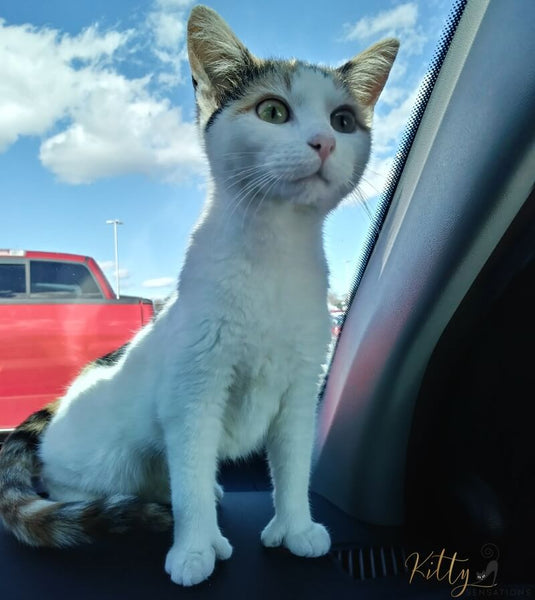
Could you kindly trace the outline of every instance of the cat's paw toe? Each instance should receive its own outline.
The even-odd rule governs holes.
[[[264,546],[269,547],[277,547],[282,545],[285,533],[285,529],[281,523],[274,517],[268,524],[264,529],[261,534],[261,541]]]
[[[169,551],[166,558],[165,569],[170,576],[173,582],[184,586],[192,586],[200,583],[208,578],[213,572],[215,565],[215,559],[228,559],[232,553],[232,547],[226,538],[220,534],[213,543],[201,548],[197,545],[183,548],[180,544],[175,544]]]
[[[326,554],[330,550],[331,542],[329,534],[325,527],[318,523],[311,523],[309,527],[303,531],[295,533],[288,533],[284,539],[284,544],[294,555],[305,557],[318,557]]]
[[[167,555],[165,569],[174,583],[185,586],[190,586],[198,584],[208,578],[214,570],[215,562],[215,553],[212,547],[202,550],[190,550],[184,551],[177,549],[173,546]]]
[[[228,539],[221,535],[216,539],[213,545],[215,552],[217,558],[221,560],[226,560],[230,558],[232,554],[233,550],[232,546],[228,540]]]
[[[305,557],[316,557],[324,555],[330,550],[331,542],[329,534],[326,528],[322,524],[311,522],[304,528],[296,531],[282,522],[278,521],[275,516],[262,532],[261,536],[261,540],[264,545],[268,547],[284,546],[290,550],[294,555]]]

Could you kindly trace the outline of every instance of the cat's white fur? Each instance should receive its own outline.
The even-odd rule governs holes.
[[[266,447],[274,485],[275,516],[261,534],[265,546],[284,545],[299,556],[320,556],[330,549],[328,530],[311,519],[308,501],[308,487],[319,377],[330,337],[330,321],[326,304],[328,273],[322,242],[324,216],[356,185],[368,159],[371,136],[362,127],[350,135],[332,130],[328,115],[340,105],[355,105],[354,98],[325,74],[302,65],[293,71],[291,91],[274,78],[269,90],[253,89],[251,110],[237,110],[234,102],[225,107],[207,130],[204,141],[211,168],[210,189],[204,211],[192,235],[176,294],[154,322],[137,334],[117,366],[88,369],[72,384],[44,435],[40,452],[44,464],[43,476],[53,500],[75,500],[131,493],[148,500],[171,501],[175,525],[174,543],[167,556],[165,567],[174,582],[185,585],[196,584],[211,575],[215,560],[229,558],[233,549],[218,527],[216,513],[216,476],[218,460],[237,458]],[[259,119],[253,105],[266,94],[284,99],[292,111],[292,121],[281,126]],[[324,163],[308,142],[318,136],[335,141],[335,149]]]

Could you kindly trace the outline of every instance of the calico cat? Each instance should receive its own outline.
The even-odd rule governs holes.
[[[325,217],[357,185],[369,157],[373,109],[398,51],[397,40],[382,41],[335,70],[294,60],[262,60],[252,55],[214,11],[201,5],[192,10],[188,25],[188,50],[198,110],[198,123],[210,167],[210,188],[203,213],[192,234],[176,294],[153,322],[140,331],[115,363],[83,370],[59,402],[31,416],[7,441],[0,457],[0,512],[6,526],[21,540],[30,545],[67,546],[86,541],[100,531],[119,531],[138,525],[156,529],[174,526],[174,541],[164,565],[173,582],[187,586],[199,583],[211,575],[216,559],[229,559],[233,549],[218,527],[215,504],[222,491],[216,483],[218,461],[237,459],[265,447],[273,480],[275,514],[260,536],[265,547],[283,545],[296,555],[315,557],[329,552],[330,538],[325,527],[313,521],[307,500],[318,385],[330,338],[330,321],[327,309],[328,272],[321,238]],[[32,475],[40,471],[49,497],[38,496],[32,486]]]

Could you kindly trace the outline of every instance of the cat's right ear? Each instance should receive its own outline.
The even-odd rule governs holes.
[[[199,4],[192,9],[188,23],[188,52],[193,81],[197,92],[207,96],[212,96],[217,108],[222,97],[240,84],[241,76],[246,69],[253,67],[257,60],[245,47],[232,31],[226,23],[214,10]]]

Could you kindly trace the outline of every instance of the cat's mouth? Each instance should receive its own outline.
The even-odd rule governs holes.
[[[321,181],[328,185],[329,183],[328,179],[324,176],[320,169],[317,171],[304,177],[299,178],[294,180],[294,183],[304,183],[317,181]]]

